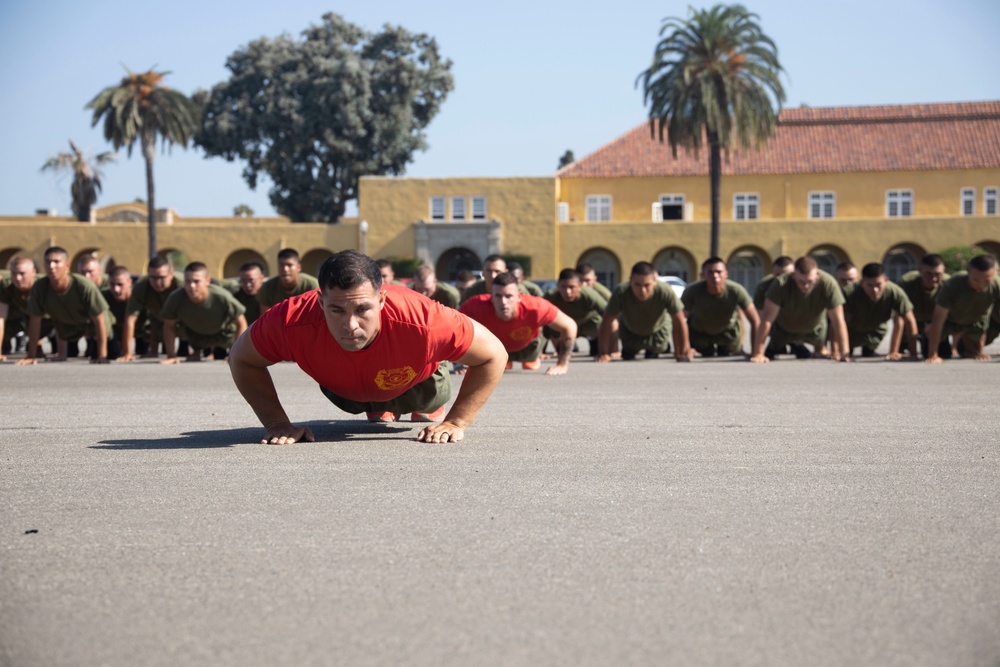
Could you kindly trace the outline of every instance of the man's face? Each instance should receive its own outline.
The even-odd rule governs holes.
[[[558,281],[557,285],[557,289],[564,301],[569,302],[574,302],[580,298],[581,284],[581,280],[576,277]]]
[[[808,293],[815,285],[818,279],[819,273],[819,269],[812,269],[812,270],[804,274],[796,270],[793,273],[792,277],[798,288],[803,294]]]
[[[518,283],[524,282],[524,273],[523,269],[518,268],[510,271],[513,276],[517,279]]]
[[[859,275],[857,269],[853,267],[846,269],[837,270],[836,279],[839,285],[843,288],[850,284],[858,281]]]
[[[501,273],[506,272],[506,263],[503,259],[484,264],[483,269],[483,277],[487,288],[492,289],[493,280]]]
[[[861,281],[861,286],[868,297],[873,301],[878,301],[881,297],[885,290],[885,287],[888,281],[887,277],[883,275],[876,278],[863,278]]]
[[[728,272],[725,264],[721,262],[707,265],[702,269],[702,277],[706,284],[709,293],[715,295],[721,294],[724,289],[726,281],[728,277]]]
[[[88,258],[80,262],[79,266],[80,272],[83,276],[90,280],[96,285],[100,286],[102,278],[99,263],[95,258]]]
[[[969,268],[968,273],[968,285],[976,292],[981,292],[985,290],[995,278],[997,271],[995,267],[987,271],[981,271],[973,268]]]
[[[66,255],[61,253],[51,253],[45,257],[46,274],[53,282],[60,282],[65,279],[69,272],[68,259]]]
[[[510,284],[501,286],[495,285],[492,290],[492,303],[496,314],[501,320],[508,321],[514,318],[517,312],[518,306],[520,299],[520,293],[517,284]]]
[[[429,274],[422,280],[415,279],[412,285],[413,289],[424,296],[430,297],[437,291],[437,285],[436,276],[433,274]]]
[[[369,280],[358,286],[345,290],[337,288],[324,289],[321,293],[320,299],[328,329],[338,344],[346,351],[358,351],[366,348],[374,341],[380,330],[380,314],[385,301],[385,291],[376,290]]]
[[[395,279],[394,272],[391,266],[386,266],[384,267],[380,267],[380,272],[382,277],[382,281],[383,285],[387,284],[391,284]]]
[[[152,288],[155,292],[162,293],[172,286],[174,278],[172,267],[168,265],[149,269],[147,274],[149,283]]]
[[[592,270],[580,275],[581,277],[582,284],[589,287],[593,287],[597,280],[596,272]]]
[[[132,279],[130,275],[126,273],[122,273],[109,278],[110,289],[115,300],[119,302],[126,302],[131,295],[132,287]]]
[[[30,261],[22,261],[11,267],[11,279],[13,284],[18,291],[24,293],[29,292],[35,281],[37,272],[34,263]]]
[[[931,267],[924,264],[921,264],[918,270],[920,275],[922,288],[926,291],[932,291],[938,287],[941,283],[945,272],[945,268],[943,264],[935,267]]]
[[[655,272],[648,275],[643,275],[633,274],[630,279],[630,287],[633,294],[639,301],[644,302],[650,299],[654,293],[657,282],[657,275]]]
[[[292,288],[298,284],[298,277],[301,270],[301,265],[298,259],[289,257],[291,258],[280,259],[278,266],[278,274],[281,285],[286,288]]]
[[[204,303],[208,296],[208,287],[210,280],[207,271],[185,271],[184,290],[191,301],[196,304]]]
[[[249,296],[256,296],[259,292],[264,279],[262,271],[257,266],[240,272],[239,282],[242,291]]]

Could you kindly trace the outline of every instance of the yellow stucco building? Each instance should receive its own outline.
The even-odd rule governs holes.
[[[187,218],[163,210],[157,233],[161,251],[205,262],[216,277],[232,276],[243,261],[258,260],[272,271],[278,251],[291,246],[299,251],[306,271],[314,273],[324,258],[337,249],[356,248],[378,258],[420,258],[447,279],[463,268],[480,268],[484,256],[495,253],[531,257],[531,278],[554,278],[562,268],[589,261],[607,285],[621,280],[635,261],[652,261],[659,271],[693,281],[709,252],[710,202],[707,154],[673,153],[651,135],[649,125],[644,123],[548,177],[442,178],[362,177],[359,188],[359,217],[334,224],[294,223],[282,218]],[[915,267],[922,254],[973,243],[1000,255],[1000,102],[794,109],[782,111],[775,135],[761,151],[738,151],[724,161],[721,185],[720,255],[729,262],[731,278],[749,286],[755,284],[778,255],[813,255],[827,271],[841,261],[885,263],[891,278]],[[100,208],[90,224],[46,217],[0,218],[0,264],[19,252],[38,260],[48,245],[63,245],[74,258],[93,253],[107,265],[123,264],[140,274],[146,267],[145,209],[137,204]]]

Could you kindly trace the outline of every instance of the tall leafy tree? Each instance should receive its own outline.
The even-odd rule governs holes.
[[[708,143],[711,186],[711,256],[718,256],[719,224],[719,187],[721,171],[721,154],[738,145],[745,149],[761,147],[773,135],[779,110],[786,97],[779,77],[782,71],[774,42],[764,34],[757,22],[759,17],[738,4],[720,5],[704,10],[691,9],[689,19],[667,18],[663,21],[651,64],[637,79],[644,89],[644,102],[648,104],[651,133],[670,143],[675,158],[679,145],[697,152],[704,142]]]
[[[156,255],[155,193],[153,171],[156,143],[159,138],[165,148],[178,144],[185,148],[197,130],[200,110],[194,102],[183,94],[162,85],[163,78],[171,72],[157,72],[152,69],[146,72],[134,73],[126,68],[127,74],[118,85],[105,88],[84,107],[93,110],[92,127],[102,120],[105,139],[111,142],[116,150],[126,145],[129,157],[135,142],[139,140],[146,168],[149,257]]]
[[[90,159],[75,145],[73,141],[69,140],[71,152],[62,152],[48,159],[41,168],[42,171],[71,172],[73,177],[71,188],[71,204],[74,215],[78,221],[89,221],[91,208],[96,203],[98,193],[102,188],[102,174],[100,166],[113,161],[116,156],[114,152],[103,152]]]
[[[425,130],[453,86],[450,60],[442,60],[434,38],[388,25],[379,33],[370,33],[329,12],[318,25],[308,27],[297,40],[287,36],[257,39],[233,53],[226,62],[231,78],[194,97],[204,107],[203,126],[195,141],[207,154],[245,162],[243,178],[254,190],[262,173],[273,182],[268,197],[278,212],[298,222],[337,221],[343,216],[347,202],[357,197],[358,180],[361,175],[402,175],[416,150],[426,149]]]

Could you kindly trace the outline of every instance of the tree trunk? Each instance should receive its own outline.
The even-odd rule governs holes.
[[[142,142],[143,154],[146,164],[147,198],[148,222],[148,253],[149,259],[155,258],[157,251],[157,240],[155,210],[155,194],[153,174],[153,164],[155,157],[155,137],[149,140],[143,135]]]
[[[721,148],[717,135],[709,132],[708,139],[710,146],[710,181],[711,203],[711,236],[709,257],[717,257],[719,252],[720,218],[720,200],[721,154]]]

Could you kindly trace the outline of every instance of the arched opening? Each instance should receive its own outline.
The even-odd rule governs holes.
[[[462,271],[481,271],[483,263],[476,253],[463,246],[445,251],[436,262],[435,271],[436,277],[440,280],[454,281]]]
[[[0,269],[7,270],[9,267],[10,260],[14,257],[20,254],[25,254],[22,248],[5,248],[0,251]]]
[[[765,274],[765,267],[769,267],[771,262],[767,255],[763,250],[753,247],[744,247],[736,250],[730,257],[727,264],[729,279],[739,284],[752,294],[758,284]]]
[[[611,252],[602,248],[594,248],[583,253],[578,260],[577,264],[586,263],[593,265],[598,282],[613,290],[622,279],[621,264],[617,257]]]
[[[900,244],[890,249],[885,255],[882,260],[888,280],[899,283],[905,274],[918,268],[920,259],[925,253],[923,249],[913,244]]]
[[[301,256],[302,271],[314,277],[318,276],[320,268],[325,261],[335,253],[325,248],[319,248],[310,250]]]
[[[259,262],[264,268],[265,277],[268,273],[268,264],[262,255],[255,250],[243,248],[235,251],[228,256],[225,261],[223,267],[222,278],[236,278],[239,274],[240,267],[249,262]]]
[[[839,247],[832,245],[819,245],[806,253],[816,261],[819,269],[831,275],[835,274],[837,265],[844,261],[848,261],[847,254]]]
[[[676,247],[671,247],[662,250],[656,255],[652,262],[660,276],[676,276],[686,283],[691,282],[697,274],[693,257],[686,250]]]
[[[991,254],[996,257],[1000,258],[1000,242],[984,240],[973,245],[985,252]]]

